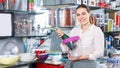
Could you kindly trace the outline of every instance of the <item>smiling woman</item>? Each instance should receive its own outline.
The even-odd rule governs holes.
[[[101,29],[95,25],[94,26],[94,22],[90,12],[90,10],[86,5],[83,4],[79,5],[76,9],[76,19],[80,24],[80,26],[78,27],[74,27],[71,31],[69,37],[78,36],[81,38],[76,42],[74,43],[76,46],[76,48],[72,50],[69,49],[65,44],[61,43],[61,45],[60,45],[63,52],[68,52],[67,58],[68,56],[68,62],[66,62],[65,68],[95,68],[99,67],[97,65],[96,59],[102,57],[104,53],[104,35]],[[57,32],[59,37],[61,37],[65,34],[64,33],[62,30],[59,29],[55,31]]]

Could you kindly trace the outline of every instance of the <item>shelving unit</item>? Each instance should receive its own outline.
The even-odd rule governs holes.
[[[14,30],[13,37],[16,37],[14,36],[19,37],[42,37],[43,35],[43,37],[48,35],[49,33],[50,35],[51,30],[48,34],[41,35],[43,34],[39,35],[36,35],[36,34],[32,36],[32,35],[27,34],[22,36],[23,35],[15,35],[15,29],[16,31],[15,22],[16,15],[20,16],[18,15],[20,15],[22,19],[21,20],[25,19],[25,17],[28,21],[31,16],[33,17],[32,21],[33,19],[32,23],[33,25],[34,20],[36,15],[41,15],[47,12],[44,11],[49,10],[47,11],[54,10],[54,12],[52,14],[53,17],[50,17],[50,12],[48,12],[49,16],[48,14],[49,19],[46,19],[50,21],[49,23],[50,27],[58,27],[64,29],[68,29],[68,30],[74,27],[75,26],[70,24],[70,26],[59,26],[60,22],[59,19],[62,17],[59,17],[59,11],[66,9],[71,9],[75,8],[80,4],[78,4],[75,2],[63,4],[63,3],[61,0],[59,3],[55,4],[46,5],[42,5],[38,7],[39,9],[39,11],[34,10],[30,10],[29,12],[28,7],[26,11],[24,10],[0,10],[0,12],[3,12],[12,13],[14,17],[14,23],[13,21]],[[120,9],[113,8],[115,9],[107,8],[103,8],[96,6],[90,6],[88,5],[91,10],[103,9],[105,10],[103,10],[105,14],[109,12],[115,12],[120,11]],[[108,31],[110,32],[105,31],[105,33],[104,31],[105,35],[109,35],[114,36],[118,35],[120,32],[118,31]],[[75,24],[74,18],[73,20],[72,17],[72,15],[75,13],[71,14],[70,20],[71,19],[74,21]],[[54,22],[53,24],[55,24],[51,26],[51,22]],[[43,19],[39,20],[39,21],[43,21],[41,20]],[[22,23],[24,22],[19,21]],[[73,22],[69,22],[72,23],[74,23]],[[30,27],[31,29],[33,28],[31,27]],[[46,22],[41,22],[44,23]],[[57,2],[56,0],[55,2]],[[26,6],[28,6],[27,4]],[[22,17],[23,15],[23,19]],[[71,10],[70,11],[71,13]],[[52,21],[51,20],[52,18]]]
[[[73,3],[69,3],[65,4],[61,4],[49,5],[43,5],[42,7],[46,8],[47,9],[54,9],[65,8],[72,7],[70,6],[75,6],[75,4]]]
[[[120,34],[120,31],[112,31],[110,32],[104,32],[104,33],[106,36],[111,35],[112,37],[117,36]]]

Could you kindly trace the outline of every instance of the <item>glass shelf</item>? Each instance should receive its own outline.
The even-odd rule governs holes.
[[[92,10],[100,9],[104,9],[99,7],[94,6],[90,6],[88,7]]]
[[[13,36],[16,37],[29,37],[27,38],[32,37],[47,37],[49,35],[41,35],[37,36]]]
[[[72,6],[76,6],[75,5],[74,3],[70,3],[66,4],[61,4],[49,5],[43,5],[42,7],[46,8],[47,9],[54,9],[63,8],[67,8]]]
[[[67,26],[63,27],[59,26],[58,28],[74,28],[76,26]]]
[[[2,12],[25,12],[27,11],[15,10],[0,10]]]
[[[105,35],[117,36],[120,34],[120,31],[112,31],[108,32],[104,32]]]
[[[38,7],[37,8],[37,9],[42,10],[49,10],[53,9],[66,8],[76,7],[80,4],[68,3],[66,4],[61,4],[49,5],[45,5]],[[29,11],[25,10],[27,11],[17,10],[0,10],[0,12],[14,12],[21,13],[19,12],[23,13],[33,14],[37,14],[41,13],[40,14],[45,12],[43,11],[36,11],[36,9],[32,11]],[[120,11],[120,9],[115,8],[115,9],[106,8],[102,8],[98,6],[90,6],[88,5],[91,10],[101,9],[105,9],[105,12],[113,12]]]
[[[105,12],[115,12],[120,11],[120,9],[105,9]]]
[[[44,9],[39,10],[41,11],[33,11],[35,10],[31,11],[27,11],[15,10],[0,10],[0,12],[7,12],[12,13],[16,13],[29,14],[41,14],[45,13],[46,10]]]
[[[111,31],[109,32],[104,32],[107,33],[120,33],[120,31]]]

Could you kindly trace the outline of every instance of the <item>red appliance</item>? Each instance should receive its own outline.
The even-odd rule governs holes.
[[[36,66],[36,68],[64,68],[64,64],[59,65],[55,65],[43,63],[38,63]]]

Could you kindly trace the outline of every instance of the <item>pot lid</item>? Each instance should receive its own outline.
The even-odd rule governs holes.
[[[15,55],[18,54],[19,50],[18,47],[17,42],[14,41],[16,40],[10,40],[6,42],[2,48],[1,53],[2,51],[2,55],[7,54]]]

